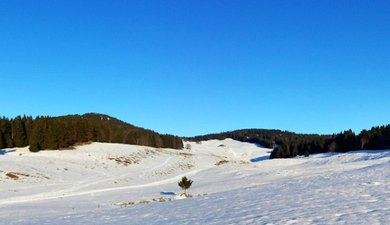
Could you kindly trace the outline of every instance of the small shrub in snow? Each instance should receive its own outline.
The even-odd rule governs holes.
[[[184,195],[187,195],[186,190],[190,188],[193,182],[193,181],[189,179],[185,176],[181,178],[183,179],[182,180],[178,182],[179,187],[181,187],[183,189],[184,193]]]

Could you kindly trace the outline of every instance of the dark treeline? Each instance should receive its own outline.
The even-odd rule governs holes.
[[[390,125],[384,126],[374,127],[369,130],[364,130],[359,134],[357,135],[350,130],[331,135],[301,134],[297,134],[292,132],[277,130],[253,129],[238,130],[234,131],[193,137],[188,140],[198,141],[216,139],[223,140],[221,139],[231,138],[235,140],[259,144],[265,147],[273,148],[270,158],[288,158],[298,156],[307,156],[311,154],[330,152],[343,152],[359,150],[371,150],[390,149]]]
[[[0,119],[0,148],[24,147],[30,145],[30,151],[36,151],[48,149],[64,149],[79,144],[89,142],[99,142],[118,143],[142,145],[160,148],[172,148],[179,149],[183,148],[183,144],[180,138],[170,135],[161,135],[155,132],[134,126],[106,115],[96,114],[91,113],[82,115],[73,115],[58,117],[38,117],[34,119],[29,116],[19,116],[13,119],[9,119],[4,117]]]
[[[33,123],[33,118],[25,116],[19,116],[13,119],[9,119],[4,117],[0,119],[0,148],[1,148],[24,147],[28,145]]]
[[[264,147],[269,148],[273,148],[277,146],[281,145],[286,142],[296,142],[305,141],[314,143],[323,141],[332,136],[328,135],[306,134],[299,134],[292,132],[278,130],[256,129],[242,129],[244,130],[239,130],[215,134],[211,134],[200,136],[196,136],[192,138],[185,138],[194,141],[201,141],[206,140],[217,139],[221,140],[223,139],[230,138],[238,141],[247,142],[258,144]]]
[[[304,155],[306,156],[310,154],[330,152],[344,152],[360,150],[377,150],[390,149],[390,125],[382,126],[374,127],[369,130],[363,130],[357,135],[351,130],[349,130],[333,135],[329,138],[321,140],[311,141],[304,140],[294,141],[286,140],[282,142],[282,144],[276,147],[271,154],[271,158],[287,158],[294,157],[298,155]]]

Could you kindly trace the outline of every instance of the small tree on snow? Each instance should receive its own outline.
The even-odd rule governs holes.
[[[187,195],[186,192],[186,190],[190,188],[193,182],[193,181],[184,176],[183,178],[182,176],[182,180],[178,182],[179,188],[180,186],[183,190],[185,195]]]

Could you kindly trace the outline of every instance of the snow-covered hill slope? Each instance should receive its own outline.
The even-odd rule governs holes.
[[[26,148],[0,150],[0,224],[208,224],[390,224],[390,152],[382,151],[339,154],[322,154],[304,158],[268,160],[270,150],[251,144],[227,139],[222,141],[214,140],[197,143],[184,143],[192,145],[190,150],[157,149],[148,147],[117,144],[95,143],[79,147],[75,150],[63,151],[44,151],[37,153],[30,153]],[[181,200],[177,183],[182,176],[186,176],[195,181],[189,191],[193,198]]]

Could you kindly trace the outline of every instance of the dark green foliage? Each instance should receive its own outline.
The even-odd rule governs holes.
[[[44,137],[45,125],[45,121],[43,117],[37,117],[33,124],[33,128],[30,133],[29,145],[30,145],[29,149],[33,152],[37,152],[43,148],[45,141]]]
[[[189,179],[185,176],[183,177],[182,177],[181,181],[178,182],[179,188],[180,186],[186,195],[186,190],[190,188],[193,182],[193,181]]]
[[[0,119],[0,148],[24,147],[30,144],[30,151],[36,152],[40,150],[49,149],[63,149],[71,147],[78,144],[89,142],[102,142],[121,143],[142,145],[160,148],[168,148],[183,149],[183,144],[180,138],[170,135],[161,135],[155,132],[134,126],[106,115],[96,114],[91,113],[83,115],[73,115],[58,117],[38,117],[34,120],[30,117],[17,117],[11,120],[6,118]]]
[[[211,134],[202,136],[198,136],[191,138],[187,138],[188,140],[197,141],[201,141],[215,139],[224,140],[222,139],[230,138],[239,141],[253,143],[258,144],[264,147],[271,148],[286,142],[297,143],[303,142],[300,140],[311,141],[315,141],[319,142],[331,137],[330,135],[303,134],[299,134],[291,132],[278,130],[256,129],[245,129],[243,130],[238,130],[229,132],[225,132],[216,134]]]
[[[30,122],[33,119],[30,117],[25,117],[27,116],[21,117],[19,116],[13,119],[9,119],[4,117],[0,119],[0,148],[4,148],[23,147],[28,145],[28,135],[31,130],[31,127],[29,126]]]
[[[3,148],[7,147],[6,146],[4,138],[2,133],[0,130],[0,149]]]
[[[390,149],[390,125],[386,126],[374,127],[370,131],[364,130],[358,135],[354,135],[356,134],[350,130],[349,130],[336,134],[329,138],[323,139],[319,139],[314,141],[308,142],[304,140],[296,140],[292,142],[286,141],[282,144],[276,147],[272,152],[270,158],[285,158],[294,157],[298,155],[302,155],[307,156],[310,154],[330,152],[344,152],[360,150],[371,150]],[[290,147],[298,144],[298,154],[295,154],[295,148]]]
[[[363,149],[370,149],[374,150],[383,149],[390,149],[390,125],[386,125],[388,126],[373,127],[370,131],[364,130],[359,134],[359,137],[361,141],[360,143]]]
[[[332,137],[329,135],[303,134],[299,134],[291,132],[278,130],[254,129],[247,129],[243,130],[239,130],[230,132],[226,132],[217,134],[213,134],[202,136],[198,136],[193,138],[189,138],[190,140],[199,141],[213,139],[221,139],[231,138],[235,140],[240,141],[248,142],[258,144],[264,147],[273,148],[270,158],[287,158],[294,157],[298,155],[305,155],[322,152],[324,145],[325,141]]]
[[[23,121],[21,117],[19,116],[17,117],[11,121],[12,138],[15,147],[22,147],[28,145],[26,129]]]
[[[336,144],[336,151],[341,152],[345,152],[360,149],[360,142],[358,138],[352,130],[348,130],[333,136],[332,141],[334,141]]]
[[[170,148],[181,149],[183,146],[181,139],[174,136],[160,135],[158,133],[131,125],[117,119],[104,115],[91,113],[80,116],[78,115],[74,115],[51,118],[39,118],[45,122],[39,123],[37,127],[33,125],[32,137],[36,128],[39,133],[43,134],[44,140],[39,140],[38,143],[41,149],[59,149],[66,148],[81,143],[98,141],[98,142],[121,143],[142,145],[160,148],[168,147]],[[165,144],[164,140],[167,140]]]
[[[330,135],[300,134],[278,130],[252,129],[240,130],[215,134],[211,134],[203,136],[199,136],[192,138],[186,138],[190,140],[197,141],[215,139],[221,139],[231,138],[235,140],[259,144],[265,147],[274,148],[269,158],[288,158],[298,156],[308,156],[311,154],[330,152],[344,152],[356,150],[367,150],[390,149],[390,125],[386,126],[374,127],[370,130],[364,130],[357,136],[351,129],[338,134]]]

